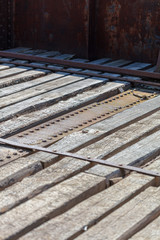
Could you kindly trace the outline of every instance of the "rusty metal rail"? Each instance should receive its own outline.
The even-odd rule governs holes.
[[[120,169],[122,171],[128,171],[135,172],[156,178],[156,182],[158,181],[159,183],[160,179],[160,173],[156,173],[148,170],[132,166],[120,164],[115,164],[108,161],[103,160],[96,158],[97,159],[92,159],[89,157],[85,157],[77,154],[66,152],[59,151],[55,150],[49,150],[51,149],[36,146],[32,146],[25,144],[20,143],[0,138],[0,142],[7,145],[20,148],[25,149],[36,151],[40,151],[53,154],[64,157],[70,157],[81,160],[90,162],[96,164],[98,164],[106,166]]]
[[[128,75],[137,77],[148,78],[156,80],[160,80],[160,73],[143,71],[139,70],[134,70],[117,67],[112,67],[100,65],[98,64],[99,65],[88,63],[81,63],[69,60],[62,60],[49,58],[45,57],[41,57],[30,55],[17,53],[13,53],[5,51],[0,51],[0,55],[1,57],[5,57],[17,59],[32,61],[38,62],[42,62],[52,64],[56,64],[68,67],[73,67],[85,69],[89,70],[93,70],[105,72],[114,73],[125,75]]]

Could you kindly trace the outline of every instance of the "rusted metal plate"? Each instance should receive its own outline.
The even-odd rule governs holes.
[[[37,125],[37,126],[10,137],[7,139],[15,142],[19,142],[25,144],[42,146],[43,147],[49,146],[55,142],[72,133],[83,129],[94,124],[112,116],[116,114],[132,107],[147,100],[156,97],[156,92],[155,94],[143,91],[131,90],[127,91],[102,101],[91,104],[79,109],[59,117],[53,119],[42,124]],[[1,157],[0,162],[0,166],[5,164],[16,159],[21,156],[25,156],[30,153],[21,149],[18,150],[14,149],[8,149],[8,151],[4,148],[0,148],[0,153]]]
[[[88,41],[88,22],[89,0],[58,0],[60,1],[47,0],[43,1],[39,0],[26,0],[24,1],[20,0],[16,0],[15,3],[15,44],[18,46],[22,46],[20,45],[37,48],[53,49],[63,51],[69,53],[76,53],[80,56],[87,57]]]
[[[159,48],[160,44],[160,0],[137,0],[133,1],[123,0],[103,0],[97,1],[96,18],[96,31],[95,38],[96,36],[95,53],[96,57],[109,56],[116,58],[124,57],[129,59],[143,61],[148,61],[156,63]]]

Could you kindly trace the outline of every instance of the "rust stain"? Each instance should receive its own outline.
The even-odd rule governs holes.
[[[103,50],[103,54],[109,56],[116,58],[122,57],[142,61],[148,61],[155,62],[157,57],[158,51],[160,44],[160,27],[159,23],[160,17],[160,0],[143,0],[139,1],[137,0],[133,1],[123,0],[102,0],[98,1],[97,10],[97,50],[97,56],[102,56],[102,50],[100,53],[100,45]]]
[[[160,45],[160,0],[106,0],[61,0],[57,1],[49,0],[14,0],[15,8],[14,18],[15,27],[14,25],[15,44],[18,46],[24,46],[56,50],[60,50],[62,52],[75,53],[80,57],[88,57],[88,51],[96,58],[101,57],[124,58],[139,61],[146,61],[155,63],[157,58]],[[95,12],[92,17],[92,21],[90,18],[91,13],[90,9],[91,3],[95,5]]]

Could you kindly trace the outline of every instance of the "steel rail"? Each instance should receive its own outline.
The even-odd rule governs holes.
[[[0,51],[0,57],[5,57],[17,59],[32,61],[39,62],[43,62],[51,64],[56,64],[65,66],[70,67],[74,67],[78,68],[94,70],[99,71],[114,73],[125,75],[129,75],[139,77],[149,78],[153,79],[160,80],[160,73],[143,71],[141,70],[136,70],[128,69],[117,67],[113,67],[88,63],[82,63],[76,62],[72,60],[65,60],[55,59],[44,57],[42,57],[30,55],[18,53],[14,53],[5,51]]]
[[[67,157],[71,157],[76,159],[83,160],[89,162],[106,166],[120,169],[122,171],[132,171],[145,175],[149,176],[154,177],[160,181],[160,173],[156,173],[152,171],[132,166],[120,164],[116,164],[112,163],[111,162],[96,158],[97,159],[93,159],[89,157],[85,157],[80,155],[68,152],[64,152],[55,150],[50,150],[50,149],[37,146],[33,146],[12,141],[0,138],[0,142],[7,145],[20,148],[25,149],[36,151],[40,151],[53,154],[60,156]]]
[[[93,72],[87,73],[88,72],[83,72],[79,71],[79,72],[73,70],[67,69],[58,69],[55,67],[51,67],[41,66],[39,67],[36,65],[28,63],[22,63],[22,64],[14,62],[15,61],[11,61],[8,63],[18,66],[31,67],[36,69],[39,68],[45,70],[53,71],[56,72],[58,71],[73,74],[79,74],[90,77],[96,77],[100,78],[109,79],[111,81],[119,81],[130,82],[134,84],[140,84],[147,85],[155,87],[160,87],[160,83],[156,82],[146,81],[138,79],[134,79],[127,77],[128,78],[122,77],[116,77],[105,74],[106,75],[100,74],[98,74]],[[4,63],[3,60],[0,60],[0,63]]]

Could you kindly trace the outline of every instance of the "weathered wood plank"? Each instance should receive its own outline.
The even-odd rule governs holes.
[[[131,67],[132,65],[131,66],[132,61],[128,60],[120,59],[118,60],[117,60],[104,64],[104,66],[108,66],[121,67],[127,65],[129,65],[129,63]]]
[[[15,67],[14,66],[13,64],[0,64],[0,71],[8,69],[11,67]]]
[[[127,65],[129,66],[126,66],[122,67],[126,69],[139,70],[140,69],[144,69],[148,67],[148,68],[153,65],[149,64],[151,63],[144,63],[138,62],[134,62],[134,63]]]
[[[122,150],[126,148],[131,145],[140,140],[142,136],[146,136],[152,133],[158,128],[159,124],[159,116],[160,112],[156,113],[131,125],[108,136],[99,141],[93,140],[98,136],[99,132],[89,131],[88,132],[84,131],[78,132],[71,135],[52,145],[51,148],[55,149],[60,150],[72,151],[76,149],[81,149],[78,154],[86,156],[95,157],[105,158]],[[52,167],[56,170],[57,169],[67,169],[67,174],[63,175],[63,170],[60,176],[60,170],[58,176],[57,174],[55,178],[55,182],[60,181],[68,177],[71,173],[81,171],[90,167],[90,164],[86,162],[76,160],[69,158],[65,158]],[[21,161],[21,159],[15,161],[15,168],[14,163],[10,163],[10,164],[0,168],[0,185],[1,189],[10,185],[11,184],[10,179],[14,179],[15,173],[17,171],[22,171],[22,165],[23,157]],[[24,169],[27,161],[28,165],[36,163],[37,159],[42,162],[43,162],[44,167],[54,163],[58,158],[52,155],[44,153],[36,153],[28,156],[24,162]],[[20,166],[18,166],[18,161],[20,161]],[[13,171],[14,176],[12,176],[11,171]],[[28,171],[31,169],[28,166]],[[86,147],[82,149],[83,145]],[[71,170],[73,166],[73,171]],[[106,127],[107,130],[107,124]],[[112,170],[115,171],[115,169]]]
[[[12,100],[10,99],[14,98],[15,100],[20,98],[25,99],[26,96],[26,99],[29,93],[32,94],[28,96],[35,96],[39,94],[37,93],[41,93],[46,92],[59,86],[59,85],[62,86],[68,83],[67,79],[68,80],[71,80],[68,82],[70,83],[72,79],[74,80],[73,76],[69,79],[66,77],[64,77],[68,74],[56,73],[54,74],[50,74],[46,76],[39,78],[37,78],[28,82],[20,83],[16,85],[7,87],[2,90],[0,94],[1,99],[5,101],[6,100],[10,101],[12,104]],[[54,80],[58,80],[59,81],[54,81]],[[10,96],[7,95],[12,95]]]
[[[38,240],[43,239],[43,240],[56,239],[73,239],[96,224],[101,220],[108,216],[117,209],[121,207],[150,186],[151,186],[154,180],[152,177],[144,176],[134,173],[119,182],[111,187],[93,196],[79,204],[63,214],[45,223],[36,229],[32,231],[25,236],[19,239],[27,240],[28,239]],[[160,170],[160,158],[152,164],[148,169],[156,170]],[[101,239],[106,239],[105,237]],[[112,237],[109,239],[113,239]]]
[[[0,71],[0,78],[3,78],[15,75],[16,74],[24,72],[33,69],[30,67],[12,67],[14,68],[10,68],[3,71]]]
[[[46,93],[41,94],[41,95],[30,98],[10,106],[4,108],[0,110],[0,117],[1,115],[0,121],[4,121],[9,119],[13,117],[15,115],[24,113],[28,111],[34,111],[41,108],[51,105],[57,102],[58,101],[66,99],[79,93],[87,90],[97,86],[104,85],[107,80],[96,78],[89,78],[91,79],[87,79],[73,83],[70,85],[64,86],[60,88],[52,90]]]
[[[105,85],[94,88],[78,94],[78,95],[72,97],[72,99],[64,100],[66,101],[61,101],[55,104],[40,110],[30,113],[26,113],[23,115],[15,119],[15,118],[6,122],[0,123],[0,132],[1,136],[6,133],[18,129],[27,125],[29,125],[41,120],[41,119],[45,119],[48,117],[54,117],[68,112],[78,108],[78,107],[82,107],[87,104],[113,96],[116,94],[120,93],[121,90],[125,90],[129,88],[130,84],[126,83],[107,82]]]
[[[24,187],[23,182],[15,185],[11,188],[7,190],[0,193],[0,198],[4,199],[4,203],[1,203],[1,208],[6,210],[24,200],[25,198],[22,194],[27,194],[31,189],[36,191],[38,187],[40,192],[46,187],[43,185],[50,187],[63,180],[81,171],[83,171],[91,167],[90,164],[83,161],[75,160],[71,158],[64,158],[63,160],[49,168],[50,170],[47,169],[35,175],[28,179],[24,179],[25,185],[28,185],[27,193],[23,192]],[[79,151],[78,154],[86,156],[88,153],[90,157],[100,157],[102,154],[105,155],[104,149],[107,153],[113,149],[112,142],[110,145],[110,137],[114,138],[114,134],[107,137],[107,138],[95,143],[88,146]],[[134,139],[138,140],[145,129],[141,130],[141,128],[143,129],[142,121],[138,124],[141,126],[133,136],[134,126],[136,129],[136,126],[131,125],[130,128],[123,129],[123,131],[116,132],[117,140],[121,141],[122,146],[126,143],[122,140],[126,138],[128,142]],[[146,156],[150,151],[153,152],[148,146],[148,140],[143,143],[147,138],[131,146],[131,148],[135,148],[135,145],[144,146],[147,150],[140,154],[139,149],[135,151],[130,153],[134,153],[132,157],[128,156],[128,153],[124,154],[125,158],[135,162],[139,160],[140,161],[146,161]],[[42,162],[46,162],[52,160],[56,161],[57,157],[52,156],[48,153],[48,159],[46,154],[42,153],[33,154],[33,156],[29,156],[29,159],[37,159]],[[108,182],[111,177],[115,177],[114,173],[119,176],[117,172],[115,173],[115,169],[107,167],[109,168],[102,169],[102,175],[108,179]],[[92,168],[87,172],[101,175],[99,168],[104,166],[97,166]],[[6,185],[9,180],[9,175],[7,178],[0,181],[1,190],[8,185]],[[17,202],[15,204],[15,198],[7,197],[10,195],[10,191],[16,193],[17,198]],[[64,144],[63,146],[61,142],[57,144],[56,150],[58,147],[62,149],[64,148]],[[47,182],[42,181],[42,186],[40,181],[44,178]],[[5,197],[10,199],[10,204],[6,199],[5,201]],[[125,164],[122,158],[120,158],[121,163]],[[2,205],[4,204],[10,205],[8,207]],[[146,127],[147,121],[143,123]],[[25,161],[29,162],[27,156]],[[156,136],[154,133],[152,139]],[[4,177],[4,168],[2,174]],[[125,131],[127,134],[122,135]],[[115,154],[115,159],[118,159]],[[98,167],[98,173],[96,172]],[[159,147],[160,144],[157,143]],[[129,150],[127,148],[125,151]],[[119,153],[120,155],[123,151]],[[118,162],[115,160],[116,164]],[[20,197],[19,193],[20,191]]]
[[[83,239],[83,240],[87,239],[88,240],[93,238],[98,240],[105,239],[112,239],[127,240],[143,227],[156,218],[160,213],[160,193],[159,195],[160,188],[150,187],[130,201],[104,219],[96,225],[83,234],[76,239],[78,240]]]
[[[158,131],[153,134],[130,146],[122,151],[107,159],[106,161],[117,164],[130,165],[139,166],[143,165],[152,159],[160,154],[160,131]],[[112,168],[100,165],[97,165],[86,171],[87,172],[98,175],[106,177],[108,180],[108,178],[121,176],[121,172],[118,170],[114,170],[114,168]]]
[[[25,86],[24,81],[27,84],[31,84],[28,82],[33,80],[36,81],[36,78],[40,78],[50,72],[48,71],[39,69],[33,70],[32,70],[22,73],[16,75],[11,77],[3,78],[5,79],[0,79],[0,87],[4,89],[1,91],[1,96],[3,96],[3,94],[2,93],[5,92],[9,94],[13,92],[14,94],[14,87],[16,93],[17,84],[18,86],[23,83]],[[5,93],[4,94],[5,96]]]
[[[77,204],[100,191],[105,190],[105,179],[100,177],[94,176],[87,174],[81,173],[74,177],[47,190],[24,203],[8,212],[0,216],[0,225],[1,239],[5,239],[10,238],[15,239],[20,236],[37,226],[46,221],[66,211],[72,207]],[[10,229],[8,232],[8,227],[10,224]]]
[[[136,234],[134,236],[129,239],[134,240],[159,240],[160,238],[160,217],[158,217],[158,218],[153,221],[153,222],[148,225],[142,230]]]

